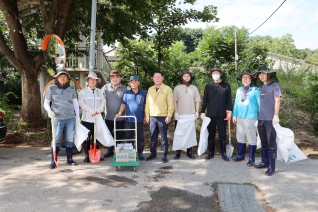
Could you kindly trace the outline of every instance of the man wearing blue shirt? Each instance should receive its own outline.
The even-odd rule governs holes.
[[[126,125],[126,129],[134,129],[137,127],[137,148],[138,155],[140,160],[144,160],[143,152],[144,148],[144,131],[145,113],[146,93],[145,91],[139,89],[139,84],[140,84],[138,76],[130,76],[130,82],[131,90],[126,91],[123,97],[122,103],[120,107],[119,111],[115,118],[121,117],[122,113],[126,108],[126,116],[135,116],[137,120],[137,126],[135,124],[135,118],[125,118]],[[126,133],[126,139],[134,139],[134,130],[127,130]]]
[[[247,164],[248,167],[253,167],[255,162],[256,140],[256,136],[257,130],[255,124],[257,120],[260,102],[260,94],[259,90],[256,86],[252,84],[253,77],[250,70],[245,70],[236,78],[241,81],[243,85],[237,89],[233,111],[233,123],[237,125],[236,130],[236,136],[238,143],[238,156],[232,160],[235,162],[243,161],[245,160],[246,146],[246,140],[248,141],[249,147],[249,160]]]

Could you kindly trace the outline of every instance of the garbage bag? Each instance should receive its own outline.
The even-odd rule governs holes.
[[[74,143],[78,151],[81,151],[82,145],[83,142],[88,138],[88,134],[90,131],[84,126],[80,123],[76,123],[75,125],[74,136]]]
[[[193,115],[180,115],[178,120],[177,121],[177,126],[174,133],[174,138],[173,143],[172,150],[179,150],[192,147],[197,145],[196,133],[195,126],[195,121],[196,117]]]
[[[287,128],[282,127],[278,124],[273,125],[274,129],[275,128],[277,136],[276,138],[277,146],[277,160],[282,160],[285,164],[289,164],[297,161],[307,159],[306,155],[301,151],[295,143],[294,140],[294,135],[293,131]]]
[[[205,117],[202,123],[200,131],[200,138],[198,148],[198,154],[199,156],[205,153],[207,149],[208,145],[208,139],[209,133],[207,128],[211,120],[210,118],[206,117]]]
[[[115,142],[112,135],[111,134],[104,121],[104,120],[100,114],[99,114],[97,119],[96,126],[96,133],[95,135],[97,140],[103,145],[107,147],[114,146],[115,144]]]

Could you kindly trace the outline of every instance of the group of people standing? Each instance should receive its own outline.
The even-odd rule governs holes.
[[[90,162],[88,151],[94,135],[94,116],[104,112],[106,126],[114,137],[114,120],[118,129],[137,129],[136,134],[131,130],[127,130],[126,133],[116,131],[116,140],[132,140],[136,136],[137,140],[137,150],[139,159],[149,161],[157,158],[157,149],[158,135],[160,131],[162,148],[161,159],[163,163],[168,162],[167,156],[168,152],[168,126],[174,114],[175,126],[185,115],[193,118],[194,122],[200,116],[202,120],[207,116],[211,120],[208,126],[209,135],[208,140],[208,154],[205,159],[214,158],[216,129],[218,132],[221,156],[224,161],[230,161],[226,154],[226,123],[233,113],[233,123],[237,125],[238,155],[233,161],[241,161],[245,160],[246,138],[249,144],[249,156],[248,167],[267,168],[266,175],[272,175],[275,171],[276,143],[276,134],[273,124],[279,122],[278,116],[281,93],[279,83],[271,81],[271,77],[275,76],[275,72],[270,72],[267,67],[262,67],[256,74],[263,84],[259,89],[253,84],[254,76],[249,70],[243,71],[238,78],[244,84],[236,92],[235,102],[233,108],[230,85],[224,80],[225,74],[220,67],[216,66],[209,70],[209,75],[214,79],[205,86],[201,110],[200,105],[201,100],[198,88],[192,84],[194,79],[192,72],[184,71],[179,76],[181,84],[172,89],[163,83],[164,77],[163,72],[157,71],[153,74],[154,85],[149,88],[147,93],[139,88],[140,82],[138,76],[131,76],[129,81],[130,91],[121,83],[122,76],[119,70],[111,70],[110,75],[110,82],[104,85],[100,90],[97,85],[101,81],[93,71],[85,79],[87,87],[80,91],[77,102],[75,90],[69,83],[70,77],[66,69],[60,69],[55,76],[56,82],[49,87],[45,94],[44,106],[50,118],[54,118],[54,123],[56,146],[56,153],[60,149],[62,134],[64,134],[67,157],[67,163],[71,165],[77,165],[72,158],[73,134],[76,122],[81,122],[91,133],[91,137],[83,143],[85,156],[84,162]],[[145,123],[150,124],[150,155],[146,159],[143,155],[144,145],[144,127]],[[255,165],[256,137],[257,128],[262,142],[262,160],[260,164]],[[111,157],[114,153],[114,146],[108,148],[104,158]],[[187,148],[187,157],[195,159],[191,146]],[[181,156],[181,149],[177,149],[174,159],[178,160]],[[49,168],[55,168],[52,148],[52,161]],[[79,106],[82,110],[82,121],[79,115]],[[137,121],[135,127],[135,118],[121,116],[134,116]],[[255,124],[258,119],[257,127]]]

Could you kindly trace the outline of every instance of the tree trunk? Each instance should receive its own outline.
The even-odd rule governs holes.
[[[20,117],[20,122],[34,122],[42,118],[41,105],[40,90],[39,86],[38,75],[39,71],[37,70],[24,70],[21,72],[22,78],[22,94],[23,98],[22,103]]]

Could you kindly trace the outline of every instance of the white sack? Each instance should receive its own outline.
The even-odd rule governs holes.
[[[297,161],[307,159],[307,158],[294,142],[294,135],[293,131],[287,128],[282,127],[278,124],[273,125],[274,129],[275,128],[277,136],[276,138],[277,146],[277,160],[282,160],[285,164],[289,164]]]
[[[80,123],[76,123],[75,125],[74,136],[74,143],[77,148],[78,151],[81,151],[82,146],[81,146],[84,141],[88,138],[88,134],[90,131],[84,126]]]
[[[204,154],[207,149],[208,145],[208,139],[209,133],[207,128],[211,120],[210,118],[206,117],[205,117],[202,123],[200,131],[200,138],[198,148],[198,154],[199,156],[203,154]]]
[[[174,138],[173,143],[172,150],[179,150],[192,147],[197,145],[196,133],[195,126],[195,119],[196,119],[194,115],[180,115],[178,120],[177,122],[177,126],[174,133]]]
[[[97,118],[96,129],[96,135],[95,135],[97,140],[102,144],[107,147],[114,146],[115,144],[115,142],[111,134],[104,121],[104,120],[100,114],[99,114]]]

